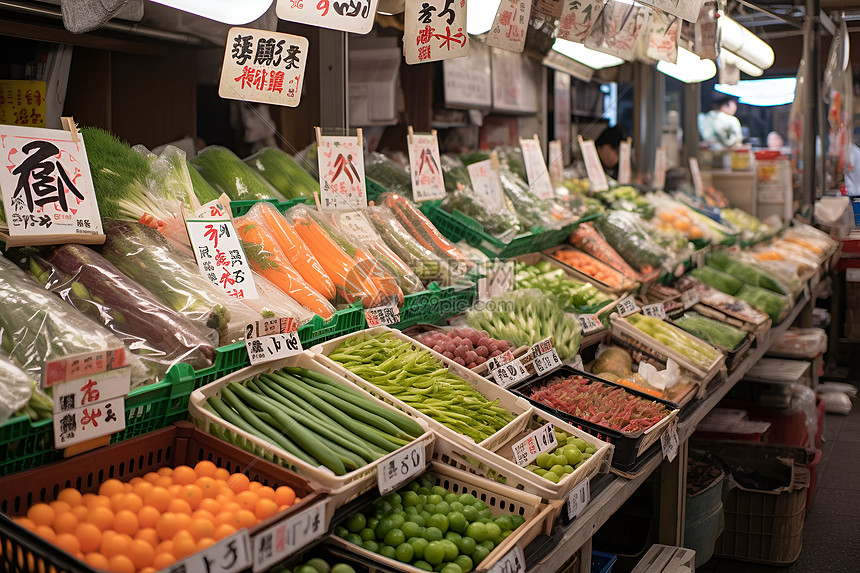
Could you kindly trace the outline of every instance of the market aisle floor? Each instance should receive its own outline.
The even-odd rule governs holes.
[[[814,500],[806,519],[802,551],[798,560],[791,567],[778,567],[759,565],[714,557],[701,567],[697,567],[697,573],[855,573],[860,571],[860,477],[860,402],[856,402],[852,411],[848,416],[828,415],[825,422],[822,460],[817,469],[818,484]]]

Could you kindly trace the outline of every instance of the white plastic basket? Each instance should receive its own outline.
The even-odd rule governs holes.
[[[310,349],[315,359],[328,368],[341,374],[374,395],[403,411],[426,422],[433,431],[453,442],[467,448],[493,451],[527,427],[533,409],[530,403],[438,353],[396,330],[381,326],[333,339],[315,346]],[[342,365],[330,359],[328,355],[344,341],[353,338],[364,339],[375,336],[384,332],[389,333],[396,338],[410,343],[413,347],[428,351],[446,365],[449,371],[470,383],[472,387],[490,401],[498,400],[498,405],[514,415],[514,419],[504,427],[478,444],[468,437],[456,432],[351,372]]]
[[[475,571],[486,571],[516,546],[523,551],[540,534],[550,535],[555,519],[563,506],[563,502],[541,503],[541,499],[537,496],[513,489],[479,476],[442,464],[434,462],[427,473],[433,478],[435,484],[457,494],[468,493],[487,504],[494,517],[513,514],[518,514],[526,518],[525,522],[488,554]],[[330,540],[356,554],[380,564],[390,569],[410,573],[424,573],[421,569],[369,551],[332,534]]]
[[[345,387],[362,390],[354,384],[316,362],[310,353],[306,351],[301,354],[282,360],[248,367],[219,379],[194,391],[190,397],[189,410],[194,421],[203,430],[216,435],[226,432],[228,441],[259,454],[285,466],[302,476],[315,481],[330,491],[332,506],[340,506],[377,486],[377,469],[383,457],[340,477],[324,466],[314,467],[280,448],[242,430],[217,416],[203,407],[209,397],[219,394],[221,388],[232,382],[248,380],[259,374],[270,373],[287,366],[300,367],[324,373]],[[426,431],[403,449],[407,448],[417,442],[424,443],[426,460],[432,459],[435,436],[423,419],[416,419]],[[387,409],[396,410],[388,404],[383,404]]]

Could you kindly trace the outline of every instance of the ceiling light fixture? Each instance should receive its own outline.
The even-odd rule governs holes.
[[[713,61],[706,59],[701,59],[695,54],[679,46],[678,51],[677,63],[673,64],[669,62],[663,61],[658,62],[657,68],[660,72],[686,83],[698,83],[713,78],[717,72],[716,66]]]
[[[233,0],[152,0],[157,3],[219,22],[232,25],[243,25],[254,21],[261,17],[269,8],[274,0],[244,0],[240,2]]]
[[[602,69],[617,66],[625,63],[625,60],[609,54],[587,48],[583,44],[561,39],[556,39],[553,45],[553,50],[594,69]]]

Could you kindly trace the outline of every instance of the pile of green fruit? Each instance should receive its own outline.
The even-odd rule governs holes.
[[[538,455],[534,462],[525,468],[554,483],[558,483],[585,463],[596,451],[596,447],[580,438],[569,435],[561,431],[554,431],[558,445],[552,452],[543,452]]]
[[[413,566],[421,570],[445,573],[465,573],[477,567],[494,548],[525,522],[525,518],[515,513],[494,518],[488,506],[470,494],[456,494],[434,485],[430,477],[424,476],[413,481],[397,492],[381,497],[363,511],[352,515],[334,530],[334,534],[367,550]]]
[[[356,573],[355,569],[350,565],[343,563],[338,563],[332,566],[325,560],[317,557],[311,559],[304,563],[291,568],[281,568],[278,573]]]

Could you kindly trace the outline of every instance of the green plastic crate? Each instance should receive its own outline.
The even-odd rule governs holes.
[[[400,311],[400,321],[393,328],[404,329],[419,323],[427,323],[432,324],[463,312],[471,305],[477,293],[477,288],[474,284],[466,287],[457,286],[441,287],[436,282],[429,284],[427,290],[405,296],[404,304]]]
[[[276,199],[254,200],[231,201],[230,206],[233,217],[239,217],[248,213],[253,206],[259,202],[267,202],[272,204],[282,213],[297,204],[306,204],[310,198],[311,202],[313,198],[303,197],[278,202]]]

